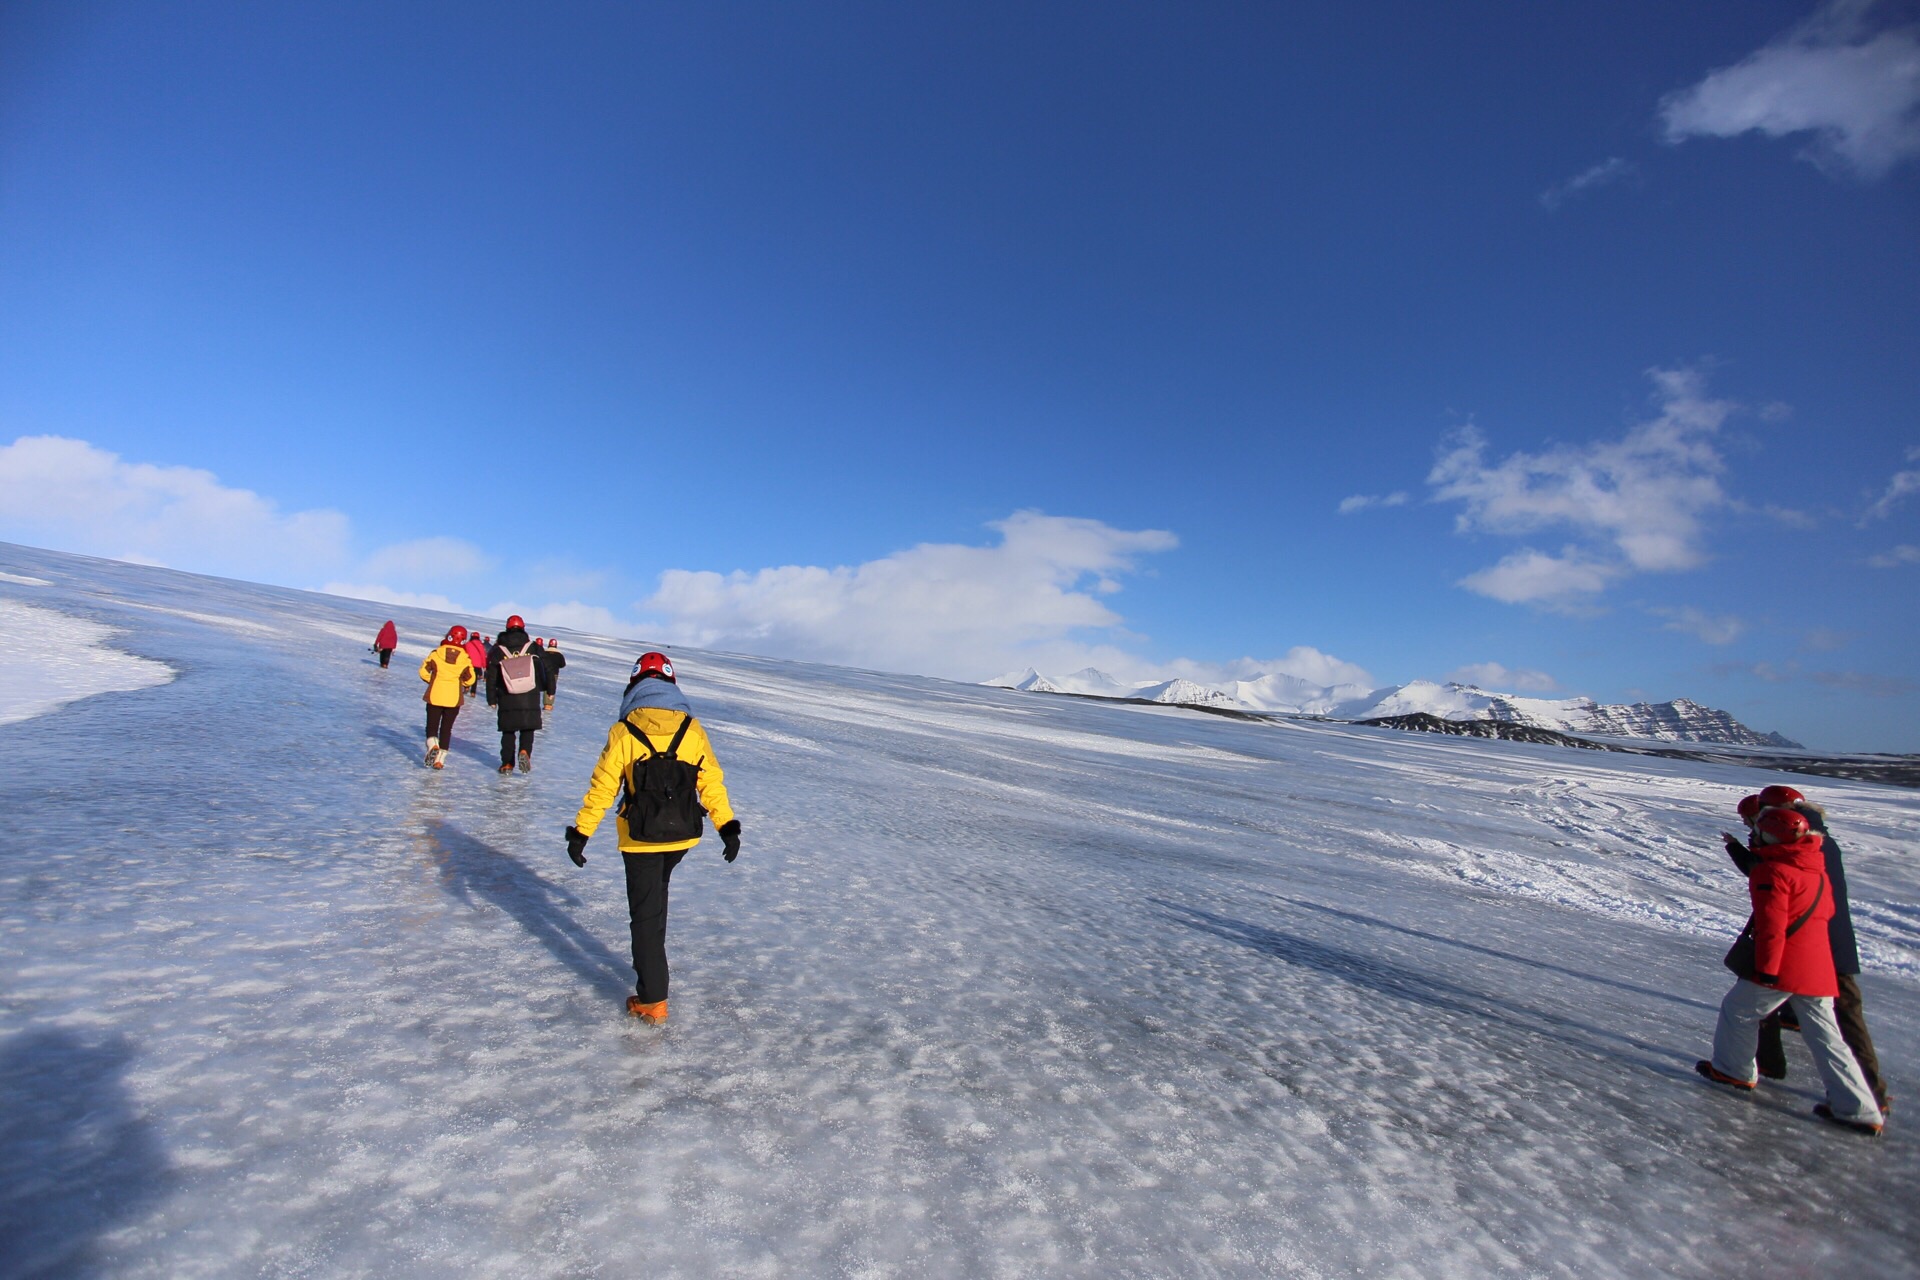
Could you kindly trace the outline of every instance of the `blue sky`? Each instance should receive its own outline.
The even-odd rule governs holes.
[[[305,586],[419,600],[659,639],[967,678],[1098,664],[1128,678],[1277,671],[1387,683],[1467,674],[1504,690],[1700,700],[1822,747],[1920,751],[1920,12],[1913,4],[1637,3],[1453,6],[576,4],[548,13],[504,5],[11,4],[0,10],[0,538]]]

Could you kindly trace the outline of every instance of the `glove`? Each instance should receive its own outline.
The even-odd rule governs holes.
[[[589,839],[587,835],[581,834],[575,826],[569,825],[566,829],[566,838],[568,855],[577,867],[583,867],[587,861],[584,851]]]
[[[731,863],[739,856],[740,848],[741,823],[735,818],[717,829],[724,846],[723,858],[726,862]]]
[[[1767,987],[1773,987],[1777,986],[1779,979],[1779,975],[1759,973],[1754,976],[1753,981],[1758,984]]]

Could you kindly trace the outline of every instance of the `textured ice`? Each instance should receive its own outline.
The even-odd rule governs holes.
[[[1901,1106],[1878,1144],[1815,1123],[1812,1066],[1796,1042],[1788,1084],[1730,1098],[1693,1077],[1727,979],[1717,961],[1742,912],[1743,888],[1717,845],[1734,799],[1773,778],[1749,769],[1307,723],[1267,723],[689,651],[673,656],[722,757],[748,834],[731,868],[710,839],[675,876],[673,1021],[649,1029],[619,1012],[630,982],[617,854],[602,836],[576,871],[561,841],[637,646],[571,635],[559,700],[530,777],[497,777],[489,715],[463,712],[447,770],[422,770],[418,659],[449,618],[0,546],[0,598],[120,631],[111,644],[177,671],[172,683],[89,698],[0,729],[0,1207],[0,1275],[213,1276],[1912,1276],[1920,1162],[1907,1128],[1920,975],[1920,806],[1913,792],[1839,780],[1814,787],[1847,845],[1874,1032]],[[364,648],[387,615],[398,616],[403,649],[384,673]]]

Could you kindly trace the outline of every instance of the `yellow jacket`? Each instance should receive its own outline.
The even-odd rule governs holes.
[[[462,647],[448,643],[437,646],[423,662],[420,668],[420,678],[429,684],[425,700],[432,706],[455,707],[461,705],[462,691],[475,683],[476,672],[471,659]]]
[[[711,743],[698,720],[672,709],[640,706],[626,718],[643,733],[656,753],[668,747],[683,718],[692,720],[676,754],[680,760],[697,768],[696,790],[699,801],[716,827],[723,826],[734,819],[721,768],[713,754]],[[643,758],[637,740],[618,721],[610,727],[607,743],[600,755],[573,825],[582,835],[591,836],[613,804],[633,762]],[[624,815],[616,812],[619,849],[624,853],[663,853],[692,848],[698,839],[658,844],[644,843],[630,838]]]

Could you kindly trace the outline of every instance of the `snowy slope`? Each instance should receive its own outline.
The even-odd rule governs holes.
[[[0,546],[0,596],[121,632],[107,643],[176,672],[171,683],[92,697],[0,728],[0,975],[0,1273],[132,1276],[1609,1276],[1914,1275],[1920,1158],[1905,1118],[1920,1041],[1920,797],[1871,784],[1793,780],[1827,805],[1846,844],[1873,1026],[1902,1107],[1877,1145],[1811,1122],[1811,1065],[1796,1042],[1788,1084],[1729,1098],[1691,1075],[1728,977],[1717,963],[1744,910],[1742,887],[1716,845],[1735,799],[1773,776],[1731,767],[1099,702],[686,651],[675,662],[716,743],[748,834],[735,866],[705,843],[675,875],[673,1022],[653,1029],[625,1020],[625,914],[616,856],[602,836],[576,871],[561,842],[636,646],[578,637],[532,777],[496,777],[485,710],[464,712],[449,769],[421,770],[417,658],[446,619],[401,610],[402,654],[385,673],[365,653],[380,607]]]

